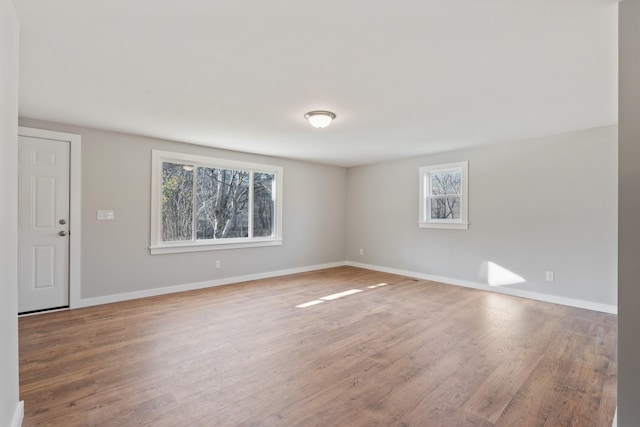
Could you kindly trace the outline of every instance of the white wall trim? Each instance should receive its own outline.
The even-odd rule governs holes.
[[[227,285],[250,281],[344,266],[349,266],[438,282],[453,285],[509,295],[568,306],[613,314],[617,314],[617,306],[603,304],[595,302],[502,287],[493,287],[482,283],[462,280],[410,271],[349,261],[344,261],[260,273],[232,277],[163,287],[91,298],[79,299],[72,308],[81,308],[167,294]]]
[[[13,418],[10,427],[21,427],[24,417],[24,401],[19,401],[16,406],[16,409],[15,409]]]
[[[70,248],[69,257],[69,308],[75,308],[79,306],[81,287],[81,162],[81,135],[19,126],[17,135],[21,136],[54,140],[70,142],[70,215],[69,220],[71,227],[69,238]]]
[[[406,276],[448,284],[503,294],[536,300],[546,302],[603,312],[613,314],[617,314],[617,307],[612,305],[603,304],[590,301],[557,296],[503,287],[490,286],[482,283],[456,279],[409,271],[355,262],[347,261],[345,265],[377,271]]]
[[[78,308],[118,302],[135,299],[156,296],[173,293],[201,289],[232,284],[249,281],[307,272],[344,266],[346,262],[331,263],[301,267],[247,275],[197,282],[131,292],[91,298],[81,299],[75,304],[73,308]]]

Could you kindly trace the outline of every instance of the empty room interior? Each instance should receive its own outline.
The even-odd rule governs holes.
[[[639,248],[640,186],[640,57],[639,0],[400,2],[229,2],[194,0],[167,2],[0,0],[1,127],[0,154],[0,426],[640,426]]]

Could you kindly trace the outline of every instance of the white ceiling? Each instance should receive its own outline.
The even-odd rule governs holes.
[[[15,0],[21,27],[20,116],[157,137],[235,150],[349,166],[492,143],[510,141],[617,123],[617,2],[609,0],[330,0],[319,1],[297,0],[180,0]],[[307,110],[329,109],[338,117],[327,129],[313,129],[303,117]]]

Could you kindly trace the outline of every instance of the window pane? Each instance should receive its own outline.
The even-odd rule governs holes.
[[[162,165],[162,241],[183,241],[192,239],[193,191],[193,166],[174,163],[164,162]]]
[[[248,237],[248,214],[249,172],[225,169],[197,167],[197,239],[214,239]]]
[[[431,195],[461,195],[461,183],[462,171],[450,171],[448,172],[444,172],[432,174],[430,176]]]
[[[275,183],[274,174],[266,173],[256,173],[254,175],[254,186],[253,233],[254,237],[268,237],[274,235],[273,221],[275,214],[275,205],[273,197],[274,193],[273,189]]]
[[[461,197],[457,196],[455,197],[442,197],[430,198],[430,211],[431,215],[430,219],[450,219],[448,220],[456,219],[456,220],[461,218],[460,213]]]

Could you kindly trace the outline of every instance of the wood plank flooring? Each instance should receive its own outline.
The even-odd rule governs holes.
[[[25,402],[25,426],[362,426],[581,426],[611,427],[616,403],[616,316],[349,267],[339,268],[75,310],[20,318],[20,396]],[[353,289],[363,291],[336,299],[322,298]],[[315,301],[323,301],[301,308],[296,306]]]

